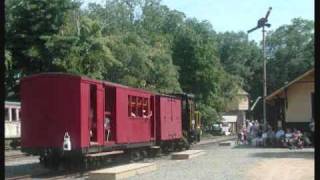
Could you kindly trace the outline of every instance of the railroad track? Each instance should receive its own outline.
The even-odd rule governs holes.
[[[59,170],[53,171],[55,170],[42,169],[42,168],[35,171],[31,172],[27,174],[24,173],[19,175],[15,175],[11,177],[6,177],[6,179],[10,180],[31,179],[37,178],[42,179],[63,179],[70,178],[68,179],[79,178],[85,178],[88,176],[88,172],[93,169],[79,170]],[[5,161],[13,161],[19,159],[19,160],[28,157],[34,157],[32,156],[28,156],[27,154],[16,152],[18,153],[12,153],[5,156]],[[230,138],[225,138],[217,139],[211,142],[207,142],[202,144],[197,144],[190,146],[192,150],[192,147],[196,147],[207,144],[217,143],[228,140],[233,139],[232,137],[228,137]],[[116,161],[116,163],[112,163],[106,166],[99,167],[99,168],[116,166],[126,162],[122,162]],[[161,158],[159,159],[161,159],[168,156],[168,154],[161,154],[161,156],[156,158],[155,159]]]

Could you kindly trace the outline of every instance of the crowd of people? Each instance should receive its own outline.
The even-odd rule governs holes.
[[[242,144],[247,144],[258,147],[287,147],[293,149],[302,148],[308,146],[312,146],[313,142],[312,141],[312,128],[310,133],[307,131],[303,132],[294,128],[293,129],[289,128],[285,130],[279,127],[276,131],[269,125],[265,128],[257,121],[248,121],[247,126],[243,128],[238,134],[238,142]]]

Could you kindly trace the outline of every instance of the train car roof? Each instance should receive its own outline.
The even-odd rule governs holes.
[[[181,97],[174,95],[170,94],[166,94],[156,93],[156,95],[163,97],[168,97],[177,99],[181,99]]]
[[[135,91],[139,91],[141,92],[153,94],[157,94],[157,93],[150,91],[138,88],[131,87],[124,85],[107,81],[103,80],[96,80],[83,75],[78,75],[69,73],[55,72],[47,72],[45,73],[41,73],[28,76],[23,78],[22,81],[24,81],[35,78],[40,77],[54,77],[61,76],[67,78],[73,78],[81,80],[84,80],[97,83],[101,83],[108,86],[108,85],[111,86],[128,89]]]

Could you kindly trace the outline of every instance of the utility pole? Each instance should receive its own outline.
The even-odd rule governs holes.
[[[267,95],[267,86],[266,81],[267,83],[266,72],[266,62],[265,45],[265,27],[269,27],[272,25],[266,22],[268,22],[268,18],[272,9],[272,7],[269,7],[269,9],[266,14],[265,17],[259,19],[256,27],[253,28],[247,31],[248,34],[260,28],[262,28],[262,36],[263,44],[262,42],[263,58],[263,121],[264,127],[265,129],[267,124],[266,113],[266,99],[265,99]]]

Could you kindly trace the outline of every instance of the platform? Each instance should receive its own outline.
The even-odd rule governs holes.
[[[177,160],[188,159],[199,156],[204,154],[206,153],[202,150],[186,150],[188,151],[177,152],[179,153],[174,153],[171,155],[171,159]]]
[[[149,172],[154,171],[157,169],[156,165],[153,163],[133,163],[131,164],[123,165],[110,168],[102,169],[90,172],[89,175],[89,180],[113,180],[124,179],[133,176]]]

